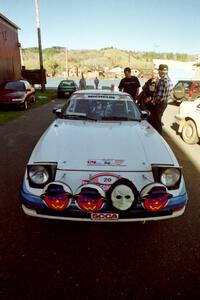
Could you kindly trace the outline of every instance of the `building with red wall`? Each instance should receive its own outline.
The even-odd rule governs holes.
[[[3,15],[0,12],[0,83],[1,83],[6,80],[10,80],[19,79],[21,78],[21,69],[20,48],[20,44],[18,38],[18,31],[19,27],[8,19]]]

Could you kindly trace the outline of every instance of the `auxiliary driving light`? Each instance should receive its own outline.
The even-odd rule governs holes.
[[[60,182],[55,182],[57,181],[50,183],[44,188],[43,193],[41,196],[44,202],[50,209],[58,211],[61,211],[67,208],[68,208],[71,203],[72,193],[71,189],[66,185]]]
[[[142,206],[149,211],[154,212],[156,212],[160,210],[166,206],[169,200],[172,196],[173,195],[169,194],[167,189],[163,184],[157,183],[152,183],[147,185],[141,190],[140,195],[142,199]]]
[[[98,186],[94,184],[85,184],[87,185],[80,186],[76,192],[76,199],[78,207],[82,210],[86,212],[94,212],[98,211],[103,207],[104,203],[105,194],[103,190]]]
[[[134,193],[130,187],[124,184],[119,184],[112,190],[111,197],[112,205],[116,208],[122,211],[124,211],[130,208],[132,205],[135,199]]]

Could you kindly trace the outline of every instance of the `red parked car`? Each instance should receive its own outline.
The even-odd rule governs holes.
[[[25,80],[20,80],[16,81],[6,81],[0,88],[0,105],[7,105],[18,106],[25,110],[27,110],[28,106],[29,103],[34,102],[35,102],[35,89],[31,86],[29,82]]]
[[[200,81],[190,80],[179,80],[173,89],[172,99],[176,104],[180,104],[183,101],[193,101],[199,97],[200,97]]]

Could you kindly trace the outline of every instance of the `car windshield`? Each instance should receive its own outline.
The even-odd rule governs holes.
[[[103,120],[130,121],[141,121],[141,113],[136,104],[132,101],[119,100],[91,99],[71,99],[69,103],[63,108],[63,116],[66,118],[96,120]]]
[[[25,86],[23,82],[8,82],[4,85],[3,89],[6,90],[10,90],[23,91],[25,90]]]
[[[60,83],[60,86],[64,87],[67,86],[74,86],[74,82],[72,81],[64,81]]]
[[[175,88],[179,87],[183,87],[185,90],[189,90],[191,88],[192,84],[192,82],[190,81],[181,81],[179,82],[178,82],[176,86],[175,87]]]

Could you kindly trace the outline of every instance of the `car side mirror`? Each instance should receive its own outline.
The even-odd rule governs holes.
[[[52,111],[57,117],[61,117],[62,113],[62,108],[58,107],[54,107]]]
[[[29,88],[26,89],[27,93],[28,92],[32,90]]]
[[[149,110],[142,110],[141,113],[141,119],[143,120],[147,120],[151,113]]]

